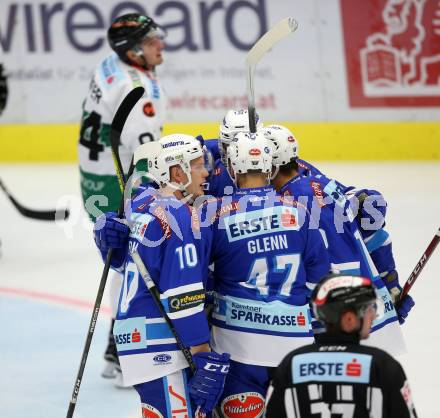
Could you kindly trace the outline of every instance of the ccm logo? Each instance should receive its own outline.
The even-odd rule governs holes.
[[[220,365],[212,363],[206,363],[204,367],[204,371],[205,370],[213,372],[219,372],[223,374],[227,374],[229,370],[229,365]]]

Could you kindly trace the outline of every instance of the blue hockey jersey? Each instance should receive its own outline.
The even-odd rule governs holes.
[[[401,353],[405,350],[396,312],[389,293],[374,264],[368,252],[351,209],[349,202],[344,194],[343,187],[337,182],[322,175],[305,177],[298,175],[284,186],[279,192],[285,196],[291,196],[306,206],[311,214],[313,228],[319,228],[329,253],[332,270],[341,273],[361,275],[371,278],[374,282],[379,298],[384,302],[384,314],[373,323],[372,333],[380,330],[385,331],[380,335],[384,336],[378,344],[381,348],[397,353]]]
[[[238,189],[231,195],[218,200],[215,211],[204,208],[202,219],[209,215],[213,221],[211,259],[214,264],[214,280],[215,300],[211,343],[215,351],[230,353],[233,360],[255,365],[276,366],[288,351],[311,341],[312,334],[308,301],[312,289],[329,271],[328,255],[321,236],[317,230],[309,229],[310,220],[305,208],[290,199],[285,200],[271,187],[250,189]]]
[[[159,291],[161,301],[184,345],[188,347],[208,342],[210,337],[208,324],[204,310],[205,288],[207,273],[208,240],[196,239],[194,230],[198,228],[198,219],[195,211],[172,196],[161,197],[156,189],[148,189],[132,201],[132,211],[129,218],[131,232],[129,238],[128,251],[124,265],[124,277],[113,334],[116,342],[125,385],[131,385],[156,379],[187,367],[187,363],[177,346],[176,341],[156,305],[131,255],[135,250],[140,255],[151,277]]]
[[[344,193],[351,202],[354,209],[359,212],[356,218],[362,238],[379,273],[383,277],[387,275],[390,271],[395,271],[396,266],[393,254],[392,243],[391,237],[385,229],[385,220],[387,208],[387,203],[379,191],[368,189],[357,189],[351,186],[345,189]],[[359,198],[364,194],[363,203],[363,210],[359,209]]]
[[[372,259],[378,271],[382,277],[396,269],[392,248],[391,238],[383,226],[373,231],[365,230],[357,216],[356,221],[360,232]],[[206,184],[205,193],[217,197],[221,197],[227,194],[231,194],[235,188],[235,184],[229,175],[222,161],[219,159],[215,161],[214,170],[208,178]],[[308,162],[299,158],[297,159],[298,167],[298,173],[302,176],[318,176],[323,174],[320,170]],[[340,188],[347,197],[353,197],[355,192],[359,190],[351,186],[345,186],[341,183],[335,180],[336,185]],[[218,146],[218,141],[215,139],[204,142],[209,145],[209,150],[214,155],[219,155]]]
[[[221,197],[226,194],[231,195],[236,188],[235,184],[228,172],[221,159],[217,159],[214,164],[213,170],[209,177],[206,179],[205,194],[210,195],[216,197]]]

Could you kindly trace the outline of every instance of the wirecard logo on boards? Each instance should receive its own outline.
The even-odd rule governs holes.
[[[268,0],[242,0],[238,2],[228,2],[220,0],[208,4],[204,1],[188,2],[184,0],[166,1],[158,2],[155,6],[144,7],[147,2],[143,1],[117,2],[113,7],[109,7],[108,3],[96,0],[72,3],[65,0],[61,1],[31,2],[23,3],[19,1],[1,5],[0,20],[0,45],[5,54],[13,52],[24,33],[24,46],[28,52],[54,52],[53,40],[61,35],[74,50],[90,53],[96,52],[106,45],[106,31],[110,24],[116,17],[126,13],[135,12],[149,15],[167,31],[166,50],[170,52],[184,50],[192,51],[211,50],[215,47],[214,37],[223,36],[217,33],[219,27],[214,27],[214,20],[222,19],[222,27],[229,42],[234,48],[245,51],[249,50],[260,36],[268,30],[267,9]],[[245,22],[247,27],[253,27],[251,36],[243,36],[241,29]],[[54,29],[61,24],[65,30],[61,33]]]

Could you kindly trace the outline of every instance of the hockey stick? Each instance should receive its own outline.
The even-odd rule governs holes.
[[[297,21],[294,18],[290,17],[284,19],[279,22],[262,36],[254,45],[248,53],[246,58],[247,80],[247,90],[248,108],[249,126],[251,134],[256,132],[255,105],[253,74],[257,64],[266,53],[270,49],[278,42],[291,33],[295,32],[298,27]]]
[[[66,418],[72,418],[76,405],[79,391],[90,347],[94,333],[97,320],[104,292],[113,252],[112,247],[108,253],[102,274],[89,326],[88,333],[85,343],[82,355],[81,360],[67,414]],[[122,130],[131,110],[142,96],[144,92],[144,88],[140,87],[135,87],[124,99],[117,110],[112,122],[110,134],[111,143],[119,144]],[[120,206],[118,212],[119,217],[122,216],[124,208],[124,198],[122,195]],[[130,171],[133,172],[133,164],[131,164]]]
[[[43,210],[35,210],[27,208],[20,204],[10,193],[0,178],[0,187],[7,196],[11,202],[20,213],[24,216],[32,219],[48,221],[63,220],[67,220],[70,214],[68,209],[50,210],[45,211]]]
[[[150,275],[137,250],[133,250],[130,254],[140,273],[154,301],[162,316],[165,320],[176,341],[177,345],[186,359],[192,373],[196,373],[196,366],[189,348],[184,345],[165,309],[160,299],[160,293]],[[126,182],[119,154],[118,147],[119,143],[115,138],[111,138],[111,144],[113,157],[118,178],[122,193],[124,193]],[[136,152],[129,171],[132,172],[136,161]],[[158,144],[156,143],[147,143],[142,146],[147,148],[151,144]]]
[[[425,251],[413,270],[406,282],[400,295],[398,303],[400,303],[406,296],[410,290],[431,256],[436,248],[440,241],[440,227]]]

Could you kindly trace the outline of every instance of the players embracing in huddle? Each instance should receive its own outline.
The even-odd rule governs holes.
[[[382,233],[362,234],[350,203],[344,192],[349,189],[323,175],[311,165],[298,159],[297,143],[290,131],[280,126],[259,127],[258,133],[248,134],[247,111],[229,111],[222,123],[219,145],[219,156],[210,175],[204,164],[203,149],[195,137],[179,134],[161,138],[158,143],[145,144],[138,154],[147,160],[149,178],[156,182],[158,189],[146,189],[133,198],[127,226],[112,213],[97,221],[95,240],[104,257],[111,246],[117,250],[112,267],[123,271],[124,277],[114,332],[125,385],[134,385],[141,398],[143,416],[210,416],[214,409],[220,417],[264,416],[265,399],[275,368],[290,351],[313,341],[313,316],[309,304],[312,290],[330,271],[365,276],[372,282],[387,312],[373,323],[373,334],[379,334],[375,344],[400,351],[402,342],[398,321],[403,321],[414,303],[408,295],[395,311],[390,294],[395,289],[399,290],[388,237]],[[168,326],[157,309],[132,257],[133,251],[137,251],[160,293],[161,302],[180,339],[192,352],[196,368],[192,374]],[[388,267],[376,269],[369,252]],[[205,181],[208,192],[215,191],[215,196],[202,198]],[[203,309],[209,303],[214,304],[209,318]]]

